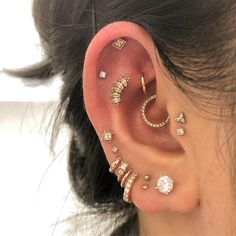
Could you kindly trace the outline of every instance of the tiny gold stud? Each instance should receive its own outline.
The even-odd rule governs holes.
[[[177,128],[177,134],[178,136],[182,136],[186,133],[185,132],[184,128]]]
[[[149,175],[145,175],[144,178],[145,181],[150,181],[150,176]]]
[[[112,149],[113,154],[114,153],[118,153],[118,149],[119,150],[115,145]]]
[[[176,122],[180,123],[185,124],[186,122],[185,116],[183,112],[181,112],[175,120]]]
[[[149,189],[149,185],[143,185],[142,188],[144,190],[148,190]]]
[[[111,142],[113,138],[114,133],[110,131],[104,131],[101,139],[102,141]]]

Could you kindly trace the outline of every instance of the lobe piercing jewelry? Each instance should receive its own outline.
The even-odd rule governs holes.
[[[144,184],[142,187],[143,190],[148,190],[149,189],[149,185],[148,184]],[[151,179],[149,175],[145,175],[144,178],[145,181],[150,181],[150,179]]]
[[[161,193],[165,194],[169,194],[173,189],[174,185],[174,181],[168,176],[166,176],[160,175],[159,180],[158,178],[157,184],[155,188],[156,189]]]
[[[146,94],[146,88],[144,76],[142,74],[141,81],[142,85],[143,93]]]
[[[118,169],[117,177],[117,181],[120,182],[121,178],[127,170],[127,169],[129,165],[129,163],[122,161],[121,164]]]
[[[116,40],[112,43],[112,47],[113,47],[120,50],[126,45],[127,41],[126,41],[122,39],[118,39]]]
[[[176,122],[180,123],[185,124],[186,122],[185,116],[183,112],[181,112],[175,120]]]
[[[120,80],[116,81],[115,82],[112,88],[112,94],[111,92],[112,102],[113,104],[118,107],[120,105],[121,101],[121,97],[122,93],[127,86],[128,86],[129,77],[122,77]]]
[[[130,192],[134,183],[138,176],[138,174],[137,173],[133,173],[130,177],[125,186],[123,197],[123,199],[125,202],[132,203],[132,200],[130,198]]]
[[[111,142],[113,138],[114,132],[110,131],[104,131],[102,136],[101,139],[103,141],[107,142]]]
[[[165,126],[168,124],[170,117],[169,119],[169,115],[168,118],[166,120],[160,123],[156,123],[156,124],[150,122],[147,118],[145,112],[146,107],[149,102],[155,99],[156,99],[156,95],[154,95],[150,97],[146,100],[145,101],[142,106],[141,109],[141,114],[144,121],[148,126],[155,128],[160,128]]]
[[[149,175],[145,175],[144,178],[145,181],[150,181],[150,176]]]
[[[185,132],[184,128],[177,128],[177,134],[178,136],[182,136],[186,133]]]
[[[108,73],[104,71],[100,71],[99,76],[99,78],[104,79],[106,79],[107,74]]]
[[[144,190],[148,190],[149,189],[149,185],[143,185],[142,188]]]
[[[131,174],[133,170],[132,169],[128,171],[123,177],[121,181],[121,185],[120,185],[123,189],[125,186],[125,182],[130,174]]]
[[[111,165],[109,169],[110,174],[111,173],[115,173],[114,172],[116,168],[119,164],[121,162],[121,158],[119,156]]]

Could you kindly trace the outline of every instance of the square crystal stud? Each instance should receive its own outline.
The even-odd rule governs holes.
[[[104,71],[100,71],[99,78],[104,79],[106,79],[107,73]]]
[[[178,136],[182,136],[186,133],[185,132],[184,128],[178,128],[177,130],[177,134]]]
[[[113,138],[113,134],[114,136],[113,132],[108,131],[104,131],[102,138],[102,140],[107,142],[111,142]]]
[[[114,41],[112,45],[113,47],[120,50],[124,47],[127,42],[125,40],[121,39],[118,39]]]
[[[117,153],[118,152],[118,148],[114,146],[112,149],[113,154],[114,153]]]

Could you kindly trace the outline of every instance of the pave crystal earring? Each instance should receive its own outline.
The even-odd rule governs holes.
[[[168,123],[170,118],[169,117],[164,121],[160,123],[155,123],[157,124],[152,123],[148,120],[146,116],[145,111],[147,104],[153,100],[157,99],[156,98],[156,95],[154,95],[150,97],[146,100],[145,101],[142,106],[141,109],[141,115],[145,123],[149,126],[155,128],[160,128],[166,126]]]

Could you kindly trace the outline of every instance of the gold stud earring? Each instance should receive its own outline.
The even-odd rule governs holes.
[[[133,173],[129,178],[125,186],[123,197],[123,199],[125,202],[132,203],[132,201],[130,197],[130,193],[134,183],[135,183],[136,179],[137,179],[138,175],[137,173]]]
[[[142,75],[141,79],[142,89],[143,89],[143,93],[146,94],[146,88],[144,76]]]
[[[146,100],[145,101],[142,106],[141,109],[141,114],[144,121],[148,126],[155,128],[160,128],[165,126],[168,124],[170,117],[169,119],[169,115],[168,118],[166,120],[160,123],[156,123],[156,124],[150,122],[147,118],[145,112],[146,107],[149,102],[155,99],[156,99],[156,95],[154,95],[150,97]]]
[[[122,77],[120,80],[116,81],[115,82],[112,88],[111,96],[112,100],[112,103],[116,106],[118,107],[120,104],[122,100],[121,99],[122,94],[124,90],[128,85],[129,77]]]
[[[176,131],[177,131],[177,135],[180,136],[184,136],[185,135],[185,131],[184,128],[177,128]]]
[[[110,131],[104,131],[102,136],[101,139],[103,141],[107,142],[111,142],[113,138],[114,132]]]
[[[179,123],[185,124],[186,122],[185,116],[183,112],[182,112],[177,116],[179,117],[175,118],[175,121]]]
[[[157,182],[155,189],[156,189],[161,193],[165,194],[169,194],[173,189],[174,185],[174,181],[168,176],[160,175],[160,176]]]
[[[145,175],[144,178],[144,179],[146,182],[150,181],[151,177],[149,175]],[[142,187],[143,190],[148,190],[149,189],[149,185],[148,184],[144,184]]]
[[[118,154],[118,150],[119,150],[115,145],[112,149],[112,152],[116,154],[117,152]]]
[[[112,44],[112,48],[113,47],[120,50],[123,49],[123,48],[126,44],[128,42],[123,39],[119,39],[115,40]]]

